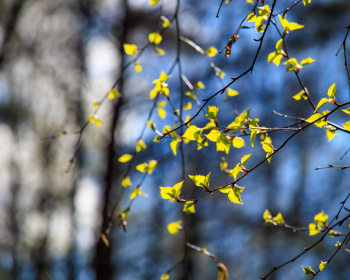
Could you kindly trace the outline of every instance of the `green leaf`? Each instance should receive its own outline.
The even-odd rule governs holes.
[[[178,139],[175,139],[171,141],[170,146],[174,154],[175,157],[177,154],[178,147],[179,141]]]
[[[130,161],[133,157],[133,155],[129,154],[125,154],[123,155],[117,159],[119,160],[117,161],[124,163]]]
[[[220,168],[221,170],[225,170],[227,168],[228,164],[225,158],[223,157],[222,156],[220,163]]]
[[[121,183],[122,187],[125,187],[132,186],[132,183],[129,176],[127,176],[123,178]]]
[[[294,99],[297,100],[301,100],[303,98],[305,100],[309,99],[308,98],[304,90],[301,91],[293,96]]]
[[[168,224],[168,226],[167,227],[170,234],[175,234],[179,232],[182,228],[181,226],[182,222],[181,220]]]
[[[156,5],[160,0],[150,0],[149,3],[150,6]],[[163,279],[162,278],[162,280],[163,280]]]
[[[195,203],[192,201],[187,201],[184,206],[183,211],[184,212],[187,214],[191,214],[195,213],[195,205],[194,207]]]
[[[203,130],[206,130],[216,128],[217,125],[216,125],[215,121],[212,120],[208,122],[204,128],[203,126]]]
[[[311,123],[314,123],[316,126],[321,128],[322,127],[328,123],[326,122],[322,119],[321,119],[316,122],[315,121],[320,118],[322,117],[322,115],[318,113],[314,114],[304,121]]]
[[[329,88],[327,93],[330,98],[333,98],[335,95],[337,91],[336,87],[336,83],[332,84]]]
[[[290,22],[288,26],[288,31],[292,31],[294,30],[301,29],[305,26],[298,24],[299,23]]]
[[[103,123],[98,117],[97,115],[91,115],[88,117],[88,121],[91,123],[95,124],[97,126],[101,126]]]
[[[123,44],[124,50],[127,55],[131,55],[132,57],[136,57],[137,51],[138,51],[138,47],[134,44]]]
[[[273,150],[275,150],[273,146],[270,142],[266,141],[262,141],[264,142],[261,142],[263,148],[265,152],[270,153],[275,151]]]
[[[241,163],[244,167],[245,165],[249,159],[251,155],[252,154],[250,154],[243,156],[241,159]]]
[[[143,140],[142,139],[138,139],[137,143],[136,150],[137,153],[141,151],[146,149],[147,147],[147,146]]]
[[[277,41],[276,45],[276,49],[278,52],[282,52],[283,40],[284,39],[281,39]]]
[[[183,136],[185,138],[193,141],[197,141],[200,138],[201,134],[201,130],[197,127],[193,125],[189,126],[191,127],[188,127]]]
[[[239,204],[243,204],[241,197],[241,194],[245,187],[240,187],[235,185],[232,190],[228,193],[228,196],[229,200],[235,203]]]
[[[217,116],[219,108],[215,106],[209,106],[206,115],[210,120],[216,120],[217,118]]]
[[[141,187],[139,186],[135,188],[130,195],[130,199],[132,200],[136,198],[139,195],[147,197],[148,195],[146,193],[142,192]]]
[[[328,130],[327,128],[326,133],[327,137],[329,141],[331,141],[335,135],[339,135],[335,132],[337,131],[332,130]]]
[[[321,264],[320,262],[319,267],[320,271],[321,271],[329,264],[326,262],[321,261]]]
[[[169,278],[169,274],[167,273],[164,274],[163,273],[160,279],[161,280],[168,280]],[[160,1],[158,0],[149,0],[152,1]]]
[[[194,88],[204,89],[205,88],[204,84],[200,81],[198,81],[194,86]]]
[[[314,62],[315,61],[317,60],[314,60],[309,57],[310,58],[307,58],[301,61],[300,64],[302,66],[308,65]]]
[[[309,275],[314,276],[315,274],[315,273],[312,269],[310,265],[309,268],[307,268],[303,266],[302,265],[303,270],[305,274],[305,275]]]
[[[225,135],[221,134],[221,136],[217,139],[216,146],[216,150],[219,151],[223,151],[227,153],[225,154],[228,154],[230,150],[231,144],[228,140]]]
[[[276,215],[278,216],[273,217],[273,219],[276,223],[277,221],[277,224],[285,224],[285,222],[281,213],[280,212]]]
[[[279,66],[280,63],[283,57],[284,56],[280,53],[276,51],[271,53],[268,56],[268,62],[272,62],[277,66]]]
[[[218,50],[214,47],[213,46],[209,47],[206,51],[205,50],[206,54],[208,54],[209,57],[214,57],[218,52]]]
[[[201,187],[202,187],[207,191],[209,191],[209,187],[210,175],[212,173],[209,173],[209,174],[205,176],[201,175],[189,175],[189,176],[193,182],[194,182],[196,186]]]
[[[148,169],[148,165],[147,163],[144,163],[140,164],[136,166],[136,170],[138,170],[140,172],[145,173]]]
[[[235,96],[239,95],[239,92],[235,90],[228,88],[227,87],[226,91],[229,96]]]
[[[289,59],[282,64],[285,65],[297,66],[298,64],[297,60],[295,58],[291,58]]]
[[[246,145],[245,144],[245,143],[243,138],[239,137],[234,137],[232,141],[233,147],[237,148],[241,148]]]
[[[345,129],[345,130],[350,131],[350,121],[347,122],[343,124],[343,125]]]
[[[209,134],[206,136],[210,141],[217,142],[221,137],[222,133],[220,131],[216,130],[211,130]]]
[[[327,225],[328,219],[328,215],[325,215],[323,211],[319,213],[314,216],[314,222],[318,225],[320,225],[326,227]]]
[[[304,7],[305,6],[310,3],[311,3],[312,0],[303,0]]]
[[[171,22],[164,16],[161,16],[160,19],[162,20],[162,24],[163,28],[167,28],[172,26]]]
[[[137,72],[141,72],[142,70],[142,66],[140,62],[138,61],[139,62],[135,62],[135,71]]]
[[[316,107],[314,112],[315,112],[321,107],[325,104],[328,103],[328,99],[326,98],[322,98],[319,102],[317,106],[318,107]]]
[[[350,114],[350,107],[346,109],[341,110],[344,112],[348,114]]]
[[[158,115],[163,119],[165,119],[166,115],[166,113],[165,109],[161,108],[157,108]]]
[[[151,33],[149,35],[149,41],[153,44],[157,45],[160,44],[161,40],[162,42],[162,37],[159,33],[155,32]]]
[[[237,179],[237,178],[241,172],[242,168],[242,167],[241,163],[238,163],[233,169],[229,171],[228,175],[233,176],[236,181]]]
[[[180,193],[183,183],[183,181],[182,181],[172,186],[174,187],[160,187],[161,197],[164,199],[170,199],[168,200],[173,201],[177,202],[181,200],[179,200]]]
[[[252,147],[254,147],[254,143],[258,130],[256,129],[250,129],[251,131],[250,139]]]
[[[321,227],[316,225],[317,224],[311,223],[309,225],[309,235],[312,236],[318,234],[322,229]]]
[[[269,219],[273,218],[272,217],[272,216],[269,210],[267,208],[264,212],[263,217],[264,220]]]

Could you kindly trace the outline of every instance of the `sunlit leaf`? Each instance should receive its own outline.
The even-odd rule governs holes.
[[[162,20],[162,24],[163,28],[166,28],[171,27],[172,24],[171,23],[165,16],[161,16],[160,19]]]
[[[149,35],[149,41],[153,44],[157,45],[160,44],[161,40],[162,42],[162,37],[159,33],[155,32],[151,33]]]
[[[337,91],[336,87],[336,83],[332,84],[329,88],[327,93],[330,98],[333,98],[335,95]]]
[[[147,146],[143,140],[142,139],[138,139],[137,143],[136,150],[137,153],[141,151],[146,149],[147,147]]]
[[[239,137],[234,137],[232,141],[233,147],[237,148],[241,148],[245,146],[245,143],[243,138]]]
[[[192,201],[187,201],[184,206],[183,211],[184,212],[187,214],[191,214],[195,213],[195,203]]]
[[[205,51],[208,55],[210,57],[214,57],[218,52],[218,50],[214,47],[212,46],[210,47]]]
[[[321,261],[321,264],[320,262],[319,267],[320,271],[321,271],[329,264],[326,262]]]
[[[122,156],[118,158],[118,161],[121,162],[125,163],[126,162],[130,161],[133,157],[133,155],[129,154],[123,154]]]
[[[168,226],[167,227],[170,234],[175,234],[181,230],[183,228],[181,227],[182,221],[181,220],[168,224]]]
[[[239,92],[235,90],[228,88],[227,87],[226,91],[229,96],[235,96],[239,95]]]
[[[303,270],[305,274],[305,275],[309,275],[314,276],[315,274],[315,273],[312,269],[310,265],[308,268],[307,268],[303,266],[302,265]]]
[[[308,65],[314,62],[315,61],[317,60],[314,60],[309,57],[310,58],[307,58],[301,61],[300,64],[302,66]]]
[[[235,185],[232,190],[228,193],[228,196],[229,200],[235,203],[239,204],[243,204],[241,197],[241,194],[245,187],[240,187]]]
[[[124,188],[125,187],[132,186],[132,183],[129,177],[130,176],[127,176],[123,178],[121,184]]]
[[[328,99],[326,98],[322,98],[319,102],[315,109],[315,112],[321,107],[325,104],[328,103]]]

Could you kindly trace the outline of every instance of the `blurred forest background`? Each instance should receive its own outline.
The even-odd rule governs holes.
[[[142,46],[148,42],[148,34],[155,31],[160,14],[172,18],[177,1],[164,0],[161,12],[158,5],[149,8],[149,0],[1,0],[0,8],[0,279],[81,279],[157,279],[183,257],[184,234],[169,235],[166,225],[182,218],[181,209],[160,198],[158,186],[172,186],[181,180],[181,164],[179,156],[167,158],[142,184],[142,188],[149,196],[137,198],[128,217],[127,234],[115,221],[108,237],[110,245],[107,250],[97,241],[105,219],[101,217],[116,204],[126,166],[117,162],[119,155],[133,151],[153,103],[148,98],[153,80],[158,78],[161,71],[168,71],[176,54],[176,33],[174,27],[165,32],[162,46],[167,55],[158,57],[149,47],[141,57],[143,71],[137,74],[132,66],[124,70],[119,89],[123,97],[103,104],[98,114],[103,123],[101,127],[90,125],[85,129],[76,161],[68,173],[65,169],[75,151],[78,135],[68,135],[54,139],[42,140],[63,130],[78,131],[93,110],[92,102],[101,99],[109,90],[130,58],[123,54],[123,43],[130,43]],[[262,214],[267,207],[274,215],[280,210],[288,224],[306,227],[321,210],[333,218],[349,191],[350,170],[330,169],[314,170],[329,164],[349,165],[350,153],[341,158],[350,146],[349,135],[341,132],[329,143],[324,130],[314,127],[297,136],[279,153],[239,184],[246,186],[242,205],[233,204],[222,194],[213,195],[197,204],[195,214],[188,217],[190,242],[206,248],[228,267],[231,279],[258,279],[274,266],[290,259],[317,240],[306,232],[294,233],[286,229],[263,226]],[[302,70],[301,75],[311,95],[317,100],[325,96],[329,86],[337,81],[337,99],[348,102],[349,92],[343,54],[335,56],[344,38],[350,19],[350,2],[346,0],[315,0],[305,8],[301,3],[288,14],[289,20],[304,24],[305,28],[287,37],[290,53],[299,60],[311,56],[316,62]],[[278,33],[270,26],[252,75],[248,74],[232,86],[241,94],[224,103],[220,94],[209,105],[220,104],[219,117],[226,116],[229,124],[234,118],[232,103],[239,112],[251,108],[251,116],[260,118],[260,123],[269,127],[288,126],[292,121],[273,114],[272,110],[292,116],[307,117],[312,114],[308,104],[291,99],[301,89],[294,76],[267,62],[267,55],[275,49]],[[205,49],[211,46],[222,49],[252,6],[243,0],[236,0],[222,7],[219,18],[215,17],[220,1],[181,0],[179,19],[182,35],[192,40]],[[258,38],[253,28],[240,31],[241,37],[232,49],[230,58],[219,55],[212,60],[227,74],[223,80],[225,85],[250,66],[259,44],[251,39]],[[200,151],[192,144],[186,146],[186,174],[212,174],[210,186],[221,186],[231,181],[219,168],[220,157],[213,146]],[[184,43],[181,58],[184,73],[193,84],[201,80],[206,88],[198,93],[200,101],[223,87],[203,57]],[[321,260],[327,260],[334,251],[337,239],[328,237],[316,249],[272,275],[269,279],[306,279],[300,265],[317,267]],[[191,279],[216,279],[217,265],[208,257],[190,249],[188,258]],[[331,264],[319,275],[318,279],[350,279],[350,254],[343,249]],[[137,163],[158,158],[170,150],[167,138],[158,144],[152,143],[155,133],[148,128],[144,138],[149,148],[138,156]],[[230,167],[252,149],[248,146],[226,157]],[[277,147],[291,134],[278,132],[270,135]],[[171,273],[170,279],[185,279],[184,268],[180,267]],[[128,205],[129,188],[120,203],[116,215]],[[179,91],[178,79],[169,80],[170,91],[174,94]],[[197,190],[186,180],[185,185],[191,198],[198,196]],[[295,1],[277,1],[276,11],[283,10]],[[131,179],[135,186],[143,174],[131,173]],[[160,129],[165,124],[155,113],[152,117]],[[195,124],[203,124],[205,119],[202,115]],[[261,157],[255,159],[255,164],[265,156],[261,148]],[[194,108],[187,112],[192,116],[198,109]],[[339,123],[347,121],[337,115]]]

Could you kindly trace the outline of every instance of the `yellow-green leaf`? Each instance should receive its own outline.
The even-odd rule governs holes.
[[[138,139],[137,143],[136,150],[137,153],[147,148],[147,146],[143,140],[142,139]]]
[[[273,217],[273,220],[279,224],[284,224],[285,222],[281,213],[280,212],[276,215],[278,216]]]
[[[227,87],[226,91],[229,96],[235,96],[239,95],[239,92],[235,90],[228,88]]]
[[[263,217],[264,220],[269,219],[273,218],[272,217],[272,216],[269,210],[267,208],[264,212]]]
[[[137,45],[133,44],[123,44],[124,50],[127,55],[131,55],[132,57],[136,57],[137,52],[138,48]]]
[[[204,89],[205,88],[204,84],[200,81],[198,81],[194,86],[194,88]]]
[[[246,163],[249,159],[251,155],[252,154],[250,154],[243,156],[241,159],[241,163],[244,167]]]
[[[151,33],[149,35],[149,41],[153,44],[157,45],[160,44],[161,40],[162,42],[162,37],[159,33],[155,32]]]
[[[211,130],[209,134],[206,136],[210,141],[217,142],[221,137],[221,132],[217,130]]]
[[[234,137],[232,141],[233,147],[237,148],[241,148],[246,145],[245,144],[245,143],[243,138],[239,137]]]
[[[163,56],[165,53],[166,52],[162,49],[158,47],[154,47],[154,50],[158,56]]]
[[[348,114],[350,114],[350,107],[346,109],[341,110],[344,112]]]
[[[333,84],[329,87],[328,92],[327,91],[329,97],[332,98],[335,96],[337,90],[336,87],[336,83]]]
[[[179,141],[178,139],[175,139],[171,141],[170,146],[172,151],[173,151],[175,157],[177,154],[177,153]]]
[[[303,0],[304,7],[305,6],[310,3],[311,3],[312,0]]]
[[[197,127],[193,125],[191,125],[191,126],[187,128],[186,132],[184,133],[183,137],[186,138],[190,140],[196,141],[200,138],[201,132],[201,130]]]
[[[123,178],[121,184],[124,188],[125,187],[132,186],[132,183],[129,177],[130,176],[127,176]]]
[[[166,113],[165,109],[161,108],[157,108],[158,115],[163,119],[165,119],[166,115]]]
[[[99,102],[95,101],[92,103],[93,108],[96,109],[99,107]]]
[[[187,201],[184,206],[183,211],[184,212],[187,214],[191,214],[195,213],[195,203],[192,201]]]
[[[274,152],[275,149],[274,149],[273,145],[269,142],[265,140],[266,141],[261,142],[263,148],[265,152],[270,153]]]
[[[293,96],[294,99],[297,100],[301,100],[303,98],[305,100],[309,99],[308,98],[304,90],[301,91]]]
[[[327,137],[330,142],[336,134],[337,135],[338,135],[335,130],[328,130],[327,128],[326,133]]]
[[[329,264],[326,262],[321,261],[321,264],[320,262],[319,267],[320,271],[321,271]]]
[[[314,60],[309,57],[310,58],[307,58],[301,61],[300,64],[302,66],[308,65],[314,62],[315,61],[317,60]]]
[[[210,47],[205,51],[208,55],[210,57],[214,57],[218,52],[218,50],[214,47],[212,46]]]
[[[118,161],[121,162],[125,163],[126,162],[130,161],[133,157],[133,155],[129,154],[123,154],[122,156],[118,158]]]
[[[116,97],[121,97],[121,93],[117,90],[113,88],[109,91],[108,98],[110,99],[114,99]]]
[[[149,5],[152,6],[157,4],[160,0],[150,0]],[[163,279],[162,278],[162,280],[163,280]]]
[[[314,276],[315,274],[315,273],[312,269],[310,265],[309,268],[307,268],[303,266],[302,265],[303,270],[305,274],[305,275],[309,275]]]
[[[232,190],[228,193],[228,198],[233,202],[239,204],[243,204],[241,197],[241,194],[245,187],[240,187],[235,185]]]
[[[326,98],[322,98],[319,102],[316,108],[315,107],[315,112],[321,107],[325,104],[328,103],[328,99]]]
[[[170,234],[175,234],[181,230],[183,228],[181,227],[182,221],[181,220],[168,224],[168,226],[167,227]]]
[[[310,223],[309,226],[309,235],[312,236],[318,234],[321,230],[322,229],[321,226],[317,226],[316,224],[312,223]]]
[[[165,16],[161,16],[160,19],[162,20],[162,24],[163,28],[166,28],[171,27],[172,24],[171,23]]]
[[[169,274],[167,273],[164,274],[163,273],[160,279],[161,280],[168,280],[169,278]],[[159,1],[157,0],[150,0],[153,1]]]
[[[135,65],[135,71],[137,72],[141,72],[142,70],[142,66],[140,62],[136,62]]]
[[[343,124],[343,125],[345,129],[345,130],[350,131],[350,121],[347,122]]]

